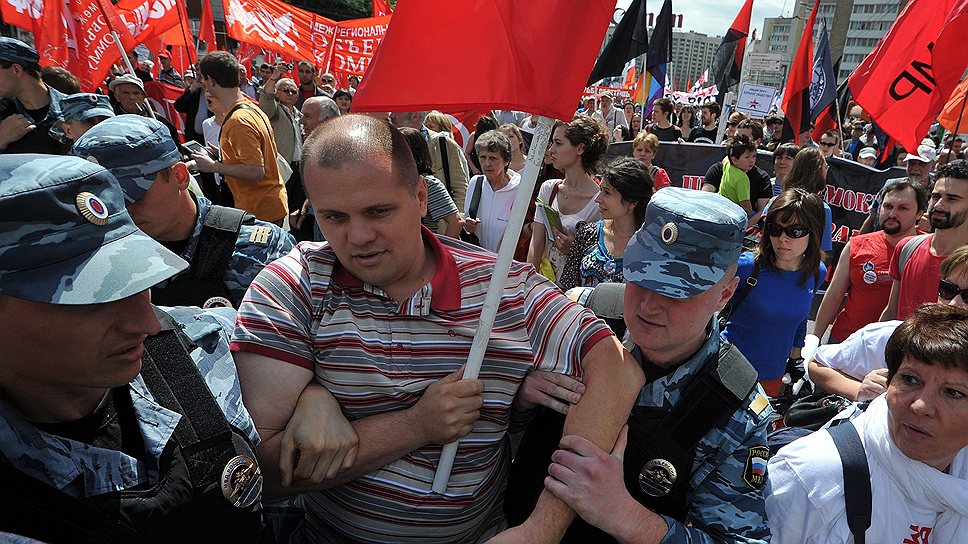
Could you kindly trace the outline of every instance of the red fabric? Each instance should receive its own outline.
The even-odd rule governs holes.
[[[968,94],[968,77],[956,87],[938,117],[938,121],[944,128],[950,132],[960,132],[962,127],[968,126],[968,118],[965,117],[966,103],[966,94]]]
[[[45,66],[52,65],[60,66],[69,70],[80,79],[82,91],[93,92],[102,84],[111,66],[122,55],[111,34],[113,24],[124,44],[131,45],[131,39],[111,3],[105,0],[70,0],[68,4],[60,1],[48,2],[40,22],[40,29],[35,38],[36,47],[40,55],[40,64]],[[68,49],[68,43],[74,43],[75,49]],[[66,20],[71,20],[72,24],[68,26]]]
[[[809,125],[810,115],[809,89],[811,82],[814,58],[813,51],[813,30],[820,0],[816,0],[803,30],[799,47],[793,60],[788,78],[782,106],[786,119],[794,133],[794,137],[798,138],[804,127]]]
[[[329,71],[335,75],[340,88],[348,88],[348,76],[353,75],[362,76],[367,70],[386,33],[391,20],[390,16],[350,20],[336,23],[336,29],[333,41],[331,58],[329,64]],[[354,97],[354,111],[356,111],[356,98]]]
[[[236,53],[236,57],[240,64],[244,66],[251,66],[251,61],[264,51],[260,48],[251,44],[243,42],[240,42],[238,49]]]
[[[183,142],[184,138],[185,119],[184,115],[176,111],[174,107],[174,101],[180,97],[185,89],[155,81],[145,83],[145,89],[149,103],[154,111],[156,115],[165,117],[171,123],[176,127]]]
[[[373,17],[381,17],[391,15],[392,11],[388,0],[372,0],[372,11]]]
[[[614,7],[614,0],[589,0],[576,10],[572,0],[549,0],[541,2],[524,2],[512,0],[465,0],[450,2],[427,0],[410,0],[397,6],[392,23],[367,75],[354,97],[353,108],[357,111],[422,111],[430,109],[466,110],[492,108],[526,111],[561,119],[570,119],[601,45]],[[462,42],[478,44],[471,62],[464,48],[442,46],[438,40],[427,39],[427,28],[447,28],[451,34],[461,36]]]
[[[746,0],[746,2],[738,14],[729,30],[735,31],[743,36],[738,40],[734,57],[734,64],[737,71],[741,70],[745,53],[746,42],[746,38],[749,34],[749,30],[752,12],[753,0]]]
[[[5,23],[37,34],[44,6],[42,0],[36,0],[32,2],[23,2],[19,0],[0,0],[0,15]]]
[[[214,21],[211,5],[211,0],[202,0],[202,11],[200,21],[199,34],[198,39],[206,43],[208,51],[214,51],[218,49],[215,30]]]
[[[73,67],[69,64],[67,43],[70,38],[68,33],[67,16],[65,2],[55,0],[45,2],[39,26],[34,30],[35,36],[35,47],[39,54],[41,66],[59,66],[69,70]]]
[[[903,320],[911,314],[922,303],[936,302],[938,297],[938,284],[941,278],[940,265],[946,256],[935,256],[931,254],[930,247],[933,239],[933,235],[926,240],[914,251],[904,267],[903,274],[899,274],[898,269],[900,250],[910,238],[906,238],[897,244],[891,260],[890,271],[892,279],[901,281],[898,299],[896,319]]]
[[[849,85],[855,100],[875,121],[886,132],[896,139],[908,150],[915,150],[954,90],[968,63],[968,58],[963,53],[963,41],[968,29],[968,0],[933,0],[909,2],[887,34],[849,78]]]
[[[279,0],[222,0],[225,15],[226,33],[233,39],[300,60],[307,60],[313,62],[318,66],[324,66],[329,56],[328,43],[326,39],[327,27],[336,26],[334,21],[305,10],[294,7]]]
[[[835,113],[834,103],[827,107],[815,121],[815,127],[812,136],[813,140],[819,142],[824,132],[838,128],[839,125],[834,117]]]
[[[877,321],[888,300],[893,283],[890,273],[890,264],[895,246],[888,243],[884,231],[878,231],[872,233],[850,237],[850,251],[849,264],[850,286],[844,308],[836,318],[830,333],[833,338],[843,341],[855,331],[866,325]],[[865,264],[871,271],[864,271]]]
[[[455,140],[463,150],[465,144],[469,139],[472,132],[474,132],[478,120],[483,116],[492,114],[492,110],[474,110],[472,111],[462,111],[449,113],[447,114],[453,126],[455,136]]]
[[[115,7],[134,38],[136,44],[140,44],[160,35],[167,30],[179,24],[179,12],[176,6],[184,2],[160,2],[153,0],[121,0]]]

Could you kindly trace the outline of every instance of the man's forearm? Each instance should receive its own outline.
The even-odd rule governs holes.
[[[231,164],[220,162],[214,166],[214,171],[223,176],[228,176],[243,180],[262,180],[265,176],[265,168],[261,165]]]
[[[601,341],[592,348],[583,360],[584,378],[586,389],[580,401],[571,407],[565,421],[564,435],[576,435],[584,437],[605,451],[612,451],[619,432],[626,421],[636,398],[644,383],[644,376],[637,362],[613,337]],[[557,542],[576,515],[565,503],[544,489],[528,522],[536,530],[537,542]]]

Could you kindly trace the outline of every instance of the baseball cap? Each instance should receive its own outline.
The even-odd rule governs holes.
[[[166,126],[158,120],[136,115],[124,114],[104,121],[86,132],[74,144],[71,154],[101,165],[109,170],[118,181],[123,192],[123,198],[128,203],[134,203],[141,199],[151,186],[158,172],[178,162],[181,156]]]
[[[871,147],[864,147],[859,153],[858,158],[877,158],[877,150]]]
[[[39,54],[34,48],[19,40],[8,37],[0,37],[0,60],[18,64],[28,67],[39,69]]]
[[[158,52],[156,56],[159,58],[171,58],[171,55],[167,49],[163,49]]]
[[[196,78],[196,75],[194,71],[189,69],[190,70],[186,70],[183,77],[186,78]]]
[[[747,224],[747,216],[743,209],[723,196],[714,193],[671,187],[655,192],[647,207],[644,223],[629,242],[624,255],[624,279],[647,289],[672,298],[688,298],[701,294],[717,283],[724,275],[727,268],[738,261]]]
[[[115,115],[109,99],[106,95],[102,95],[90,93],[75,93],[62,98],[61,103],[62,118],[66,121],[71,119],[80,121],[84,121],[98,116],[105,117],[114,117]]]
[[[935,147],[927,144],[922,144],[918,146],[916,153],[909,153],[904,161],[917,160],[927,163],[934,162],[937,158],[937,151]]]
[[[122,74],[111,81],[108,87],[111,92],[114,92],[117,86],[123,84],[133,84],[138,86],[144,92],[144,85],[142,80],[134,74]]]
[[[0,155],[0,292],[16,298],[46,303],[72,305],[107,303],[135,295],[187,269],[187,263],[139,230],[126,211],[120,189],[114,176],[100,166],[76,157],[27,154]]]

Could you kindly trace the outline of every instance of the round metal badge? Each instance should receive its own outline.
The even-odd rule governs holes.
[[[661,239],[665,244],[669,245],[673,244],[677,240],[679,232],[678,226],[674,222],[670,222],[665,224],[662,228],[660,233]]]
[[[110,213],[104,202],[97,196],[88,192],[81,192],[76,196],[75,203],[80,214],[91,223],[100,226],[107,224]]]
[[[673,464],[664,459],[654,459],[645,463],[638,478],[640,487],[647,495],[654,497],[660,497],[664,496],[670,492],[675,484],[677,479],[677,472]]]
[[[252,505],[261,495],[263,480],[260,468],[253,458],[245,455],[240,455],[231,459],[223,469],[220,481],[221,490],[226,499],[234,506],[240,508],[246,508]]]
[[[205,309],[221,307],[231,307],[232,305],[230,301],[227,298],[219,296],[214,296],[205,301],[201,308]]]

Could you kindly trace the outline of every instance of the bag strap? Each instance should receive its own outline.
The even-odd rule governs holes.
[[[750,275],[747,279],[740,291],[735,294],[726,306],[720,313],[718,319],[721,326],[725,326],[732,314],[757,283],[757,278],[761,269],[760,263],[754,259],[754,265]]]
[[[564,180],[559,180],[552,186],[548,201],[548,207],[552,205],[558,193],[559,189]]]
[[[843,469],[844,481],[844,487],[847,522],[856,544],[865,544],[865,535],[872,522],[872,495],[870,483],[870,472],[864,447],[854,426],[847,420],[842,419],[843,423],[827,428],[839,453]]]
[[[245,223],[253,221],[255,217],[243,210],[214,205],[207,212],[191,264],[190,273],[192,278],[200,281],[213,282],[223,281],[231,261],[241,228]]]
[[[931,236],[929,233],[915,236],[907,241],[900,249],[898,264],[898,269],[899,275],[903,273],[904,268],[906,264],[910,259],[915,251]]]
[[[446,136],[442,134],[437,137],[438,141],[438,147],[440,154],[445,186],[449,194],[453,197],[453,191],[451,185],[451,175],[449,169],[449,159],[446,144]]]
[[[477,214],[482,194],[483,185],[486,181],[486,177],[482,175],[478,177],[480,178],[474,188],[470,205],[468,211],[468,215],[472,218],[477,218]]]

